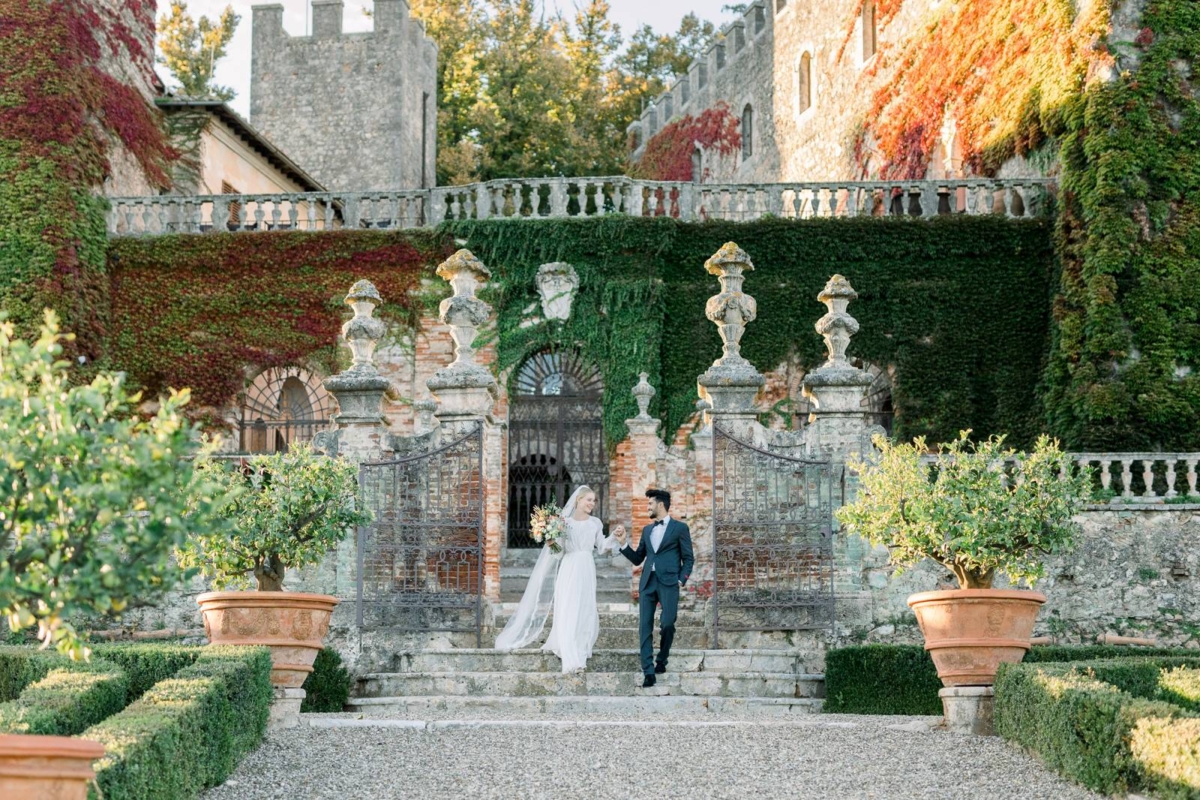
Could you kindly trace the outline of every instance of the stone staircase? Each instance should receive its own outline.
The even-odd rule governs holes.
[[[703,714],[747,710],[765,713],[791,713],[819,711],[824,693],[823,647],[774,643],[750,649],[712,649],[702,612],[681,606],[668,673],[657,676],[657,686],[643,690],[638,651],[638,607],[630,598],[631,567],[624,558],[597,558],[599,638],[585,674],[562,674],[558,657],[537,649],[510,651],[446,647],[395,653],[388,663],[390,671],[361,675],[346,709],[367,719],[506,718],[552,715],[575,717],[596,713],[608,715]],[[494,628],[484,636],[489,644],[515,611],[537,556],[537,550],[509,552],[501,565],[502,601],[495,609]]]
[[[466,717],[482,711],[507,712],[515,716],[596,712],[668,713],[749,709],[781,713],[819,711],[823,689],[823,675],[812,672],[807,652],[790,650],[723,650],[675,649],[666,674],[659,675],[656,687],[642,690],[636,649],[604,649],[595,651],[585,674],[562,674],[557,656],[537,650],[502,652],[490,649],[411,652],[402,656],[400,671],[361,676],[347,710],[372,718],[419,718],[432,713],[452,713]]]

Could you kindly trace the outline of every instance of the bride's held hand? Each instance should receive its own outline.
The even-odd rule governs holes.
[[[625,544],[627,536],[625,529],[623,525],[617,525],[613,531],[613,535],[620,544]]]

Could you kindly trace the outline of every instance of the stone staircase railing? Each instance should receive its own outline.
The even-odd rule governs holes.
[[[1200,462],[1200,452],[1160,453],[1111,453],[1068,453],[1069,457],[1081,467],[1089,467],[1094,470],[1098,501],[1116,505],[1153,504],[1200,504],[1200,488],[1197,484],[1197,466]],[[934,463],[938,457],[932,454],[924,459],[929,463]]]
[[[755,220],[769,215],[788,218],[879,216],[909,216],[923,218],[949,214],[1000,214],[1010,217],[1032,217],[1046,214],[1051,179],[978,179],[915,181],[812,182],[764,184],[709,184],[636,180],[620,176],[616,177],[498,180],[455,187],[389,192],[345,192],[175,196],[171,195],[112,198],[107,230],[113,236],[226,231],[366,229],[402,229],[433,226],[445,221],[471,219],[596,217],[612,214],[647,217],[668,216],[683,220]]]

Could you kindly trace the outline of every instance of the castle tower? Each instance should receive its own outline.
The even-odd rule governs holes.
[[[312,0],[312,35],[290,37],[283,29],[283,5],[253,6],[250,123],[325,186],[334,191],[412,189],[435,185],[437,48],[419,21],[411,18],[406,0],[375,0],[372,33],[342,33],[343,0]]]

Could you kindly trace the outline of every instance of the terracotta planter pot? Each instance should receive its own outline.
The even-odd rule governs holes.
[[[256,645],[270,647],[273,665],[271,680],[275,688],[300,688],[309,673],[329,628],[332,611],[339,601],[332,596],[309,593],[242,591],[238,592],[211,592],[200,595],[197,600],[202,611],[206,633],[210,643],[224,645]]]
[[[97,742],[68,737],[23,735],[0,735],[0,798],[7,800],[86,800],[89,784],[95,776],[91,763],[105,754],[104,747]]]
[[[991,686],[1000,663],[1019,663],[1029,649],[1033,626],[1039,609],[1046,599],[1045,595],[1026,590],[970,589],[919,593],[910,596],[907,602],[915,613],[940,679],[945,686]]]

